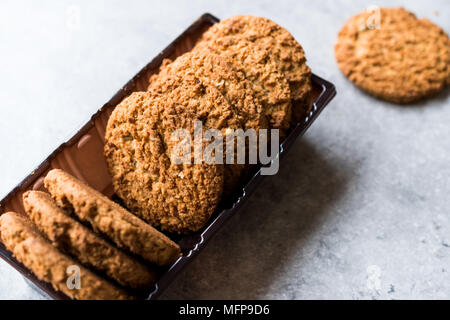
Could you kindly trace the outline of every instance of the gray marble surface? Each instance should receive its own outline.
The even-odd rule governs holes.
[[[132,76],[202,13],[210,12],[221,18],[237,14],[251,14],[269,17],[289,29],[304,47],[313,72],[335,83],[338,94],[303,139],[299,140],[282,164],[278,175],[267,178],[241,214],[234,217],[163,295],[167,299],[201,298],[338,299],[450,299],[450,99],[448,90],[434,99],[408,106],[399,106],[377,100],[356,89],[339,72],[333,56],[333,47],[338,30],[347,18],[371,5],[403,6],[437,23],[450,33],[450,4],[448,0],[426,1],[179,1],[0,1],[0,151],[0,197],[4,195],[82,124]],[[10,266],[0,260],[0,299],[42,299]]]

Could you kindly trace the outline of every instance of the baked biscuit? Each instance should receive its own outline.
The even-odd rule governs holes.
[[[160,94],[168,94],[175,88],[183,87],[185,97],[193,98],[206,94],[221,94],[228,103],[226,108],[221,105],[211,106],[204,104],[197,104],[193,115],[205,120],[204,127],[208,129],[213,128],[221,130],[228,128],[259,129],[268,127],[267,118],[260,101],[255,92],[251,83],[245,77],[242,71],[235,66],[231,58],[222,56],[207,50],[198,49],[184,54],[172,62],[165,61],[159,73],[151,76],[148,90]]]
[[[306,64],[306,58],[302,47],[287,30],[267,18],[251,16],[247,16],[237,15],[221,21],[215,24],[204,33],[200,41],[208,41],[226,36],[237,35],[255,43],[259,46],[269,51],[274,60],[275,60],[289,83],[291,94],[293,101],[293,118],[294,122],[300,121],[310,109],[309,103],[311,90],[311,73],[310,69]]]
[[[380,20],[378,26],[373,13],[369,12],[361,13],[349,19],[338,34],[338,38],[335,48],[335,56],[339,67],[346,77],[358,87],[379,98],[396,103],[409,103],[437,93],[450,83],[450,41],[448,35],[439,27],[432,23],[427,19],[419,19],[412,13],[402,8],[382,8],[380,12]]]
[[[263,109],[268,120],[271,128],[280,130],[280,136],[285,136],[291,124],[292,113],[291,96],[289,84],[276,61],[271,54],[271,51],[261,47],[245,38],[237,36],[227,36],[198,43],[193,50],[202,50],[206,49],[217,54],[227,57],[242,71],[246,79],[249,80],[256,95],[260,100],[263,106]]]
[[[95,231],[103,234],[112,240],[115,244],[121,248],[125,248],[151,262],[161,265],[169,265],[175,261],[180,255],[180,247],[164,235],[100,193],[67,173],[59,169],[53,169],[47,175],[44,180],[45,186],[59,206],[67,210],[72,210],[77,215],[79,219],[90,224]]]
[[[172,141],[171,136],[176,129],[186,129],[190,139],[193,135],[193,119],[202,119],[206,121],[226,121],[227,117],[231,117],[231,111],[223,97],[216,91],[200,94],[206,90],[199,83],[196,89],[186,90],[182,87],[173,89],[170,94],[160,96],[147,92],[137,92],[124,99],[115,109],[109,119],[105,137],[105,155],[115,191],[129,209],[153,225],[170,232],[184,233],[190,231],[195,231],[202,227],[210,217],[220,200],[223,189],[223,166],[218,164],[194,163],[191,154],[190,163],[178,164],[170,158],[178,141]],[[207,108],[214,105],[223,107],[223,113]],[[188,148],[193,145],[188,142]],[[215,114],[208,117],[210,112]]]
[[[133,298],[123,291],[93,273],[68,256],[62,253],[48,242],[35,228],[29,220],[17,213],[9,212],[0,216],[0,234],[2,241],[8,250],[12,252],[14,257],[26,267],[32,271],[39,280],[47,282],[51,284],[55,290],[62,292],[72,299],[87,300],[102,299],[106,300],[127,299]],[[79,289],[69,289],[67,283],[68,277],[74,275],[68,271],[71,266],[79,267],[81,284]]]
[[[84,264],[103,272],[108,276],[122,285],[134,288],[148,288],[153,284],[156,278],[156,274],[148,268],[104,240],[99,236],[77,221],[69,216],[63,209],[59,208],[51,197],[47,193],[36,191],[28,191],[23,196],[23,201],[26,212],[31,220],[37,227],[57,248],[70,254],[75,257]]]
[[[224,107],[223,103],[211,106],[201,103],[192,116],[196,119],[205,119],[203,125],[204,129],[219,129],[225,137],[227,129],[255,129],[268,128],[267,116],[250,82],[245,77],[241,70],[237,69],[229,57],[222,57],[207,50],[198,49],[180,56],[172,63],[164,63],[161,71],[150,79],[149,90],[162,95],[172,95],[173,88],[183,88],[186,92],[197,90],[198,86],[205,89],[208,94],[214,96],[213,91],[222,94],[229,106]],[[237,164],[234,157],[234,164],[225,166],[224,177],[224,196],[229,195],[234,190],[246,168],[244,164]],[[202,95],[201,91],[194,94],[191,98],[198,94]]]

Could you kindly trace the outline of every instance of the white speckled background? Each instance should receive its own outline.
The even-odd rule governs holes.
[[[288,29],[304,47],[313,72],[335,83],[339,94],[283,162],[279,175],[267,178],[242,214],[235,216],[164,294],[163,298],[177,298],[362,299],[450,299],[450,99],[448,90],[434,99],[408,106],[398,106],[377,100],[359,91],[341,75],[334,60],[333,47],[337,33],[346,19],[373,4],[395,6],[402,5],[421,16],[429,18],[450,33],[450,4],[448,0],[424,1],[182,1],[4,1],[0,3],[0,198],[5,195],[55,148],[77,129],[132,76],[201,14],[207,11],[221,18],[237,14],[261,15],[272,19]],[[40,295],[28,286],[18,273],[0,260],[0,299],[41,299]],[[75,15],[79,12],[79,25]]]

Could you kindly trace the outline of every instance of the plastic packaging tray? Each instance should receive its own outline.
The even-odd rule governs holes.
[[[113,197],[113,191],[103,154],[104,135],[108,119],[113,109],[125,97],[135,91],[146,91],[150,75],[157,72],[161,63],[164,58],[173,59],[191,49],[202,33],[219,20],[210,14],[204,14],[187,29],[124,86],[101,108],[91,118],[80,130],[48,156],[39,166],[10,192],[0,203],[0,214],[10,211],[24,213],[22,201],[22,194],[28,190],[45,190],[43,186],[43,179],[49,170],[56,168],[60,168],[86,182],[109,197]],[[238,213],[264,177],[259,170],[255,170],[246,183],[241,187],[228,199],[219,206],[205,227],[196,233],[184,236],[168,235],[181,246],[183,254],[172,266],[160,271],[160,276],[155,286],[142,294],[142,298],[155,299],[165,290],[178,274],[205,246],[211,238],[225,223],[232,216]],[[335,95],[336,91],[333,84],[313,74],[312,78],[313,92],[313,109],[304,122],[298,124],[280,145],[280,167],[282,158],[289,150],[297,139],[301,137]],[[31,285],[52,299],[69,299],[64,294],[57,292],[47,283],[40,281],[21,264],[5,248],[0,242],[0,256],[23,275]]]

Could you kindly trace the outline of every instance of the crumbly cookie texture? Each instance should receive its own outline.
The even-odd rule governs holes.
[[[426,19],[419,19],[412,13],[402,8],[381,8],[380,13],[380,22],[378,26],[373,13],[363,12],[349,19],[338,34],[338,38],[335,48],[335,56],[339,66],[344,75],[358,87],[379,98],[396,103],[409,103],[435,94],[450,84],[450,41],[448,36],[442,29]]]
[[[215,24],[208,30],[203,35],[200,41],[209,41],[226,36],[237,35],[255,43],[259,46],[270,52],[270,54],[277,63],[289,84],[293,103],[293,120],[296,122],[303,118],[310,108],[309,102],[311,91],[311,70],[306,64],[306,59],[304,51],[301,46],[288,31],[269,19],[261,17],[237,15],[221,21]]]
[[[269,122],[271,128],[279,129],[281,137],[285,135],[291,124],[292,113],[291,94],[289,84],[281,70],[280,63],[271,55],[271,51],[258,45],[258,44],[238,35],[215,38],[209,41],[203,41],[197,44],[193,50],[207,50],[226,57],[232,61],[236,67],[240,69],[251,85],[256,95],[261,101],[265,115]]]
[[[47,241],[36,229],[31,222],[23,216],[12,212],[8,212],[0,216],[0,233],[2,241],[8,250],[12,252],[14,257],[26,267],[32,271],[39,280],[47,282],[51,284],[55,290],[62,292],[72,299],[85,300],[103,299],[101,300],[133,299],[128,294],[93,273],[68,256],[61,252]],[[72,275],[68,270],[72,266],[79,266],[81,285],[79,289],[69,289],[67,283],[68,277]]]
[[[165,62],[159,73],[150,78],[149,91],[168,97],[176,95],[178,100],[184,96],[196,99],[202,99],[204,103],[197,103],[194,109],[188,103],[184,103],[185,107],[193,111],[190,116],[194,119],[203,119],[203,130],[214,129],[221,130],[225,138],[227,129],[253,129],[257,130],[269,127],[265,111],[251,83],[245,78],[245,74],[233,64],[233,60],[229,57],[221,56],[206,49],[199,49],[184,54],[171,63]],[[225,166],[224,179],[224,192],[225,196],[233,191],[245,169],[245,165],[233,164]],[[225,102],[217,100],[217,95],[223,95]]]
[[[178,129],[185,129],[191,141],[186,141],[186,145],[191,149],[193,144],[193,118],[191,111],[207,118],[208,111],[207,106],[215,105],[225,106],[224,98],[216,92],[216,100],[210,100],[211,95],[199,93],[204,90],[199,84],[196,92],[183,90],[179,88],[172,91],[173,95],[158,96],[148,92],[137,92],[124,99],[114,110],[109,120],[105,136],[105,155],[115,191],[129,209],[153,225],[170,232],[184,233],[190,231],[195,231],[202,227],[210,217],[220,200],[223,188],[223,165],[193,162],[194,152],[191,153],[190,163],[183,162],[177,165],[171,154],[180,154],[174,149],[181,140],[172,140],[172,133]],[[229,109],[212,115],[210,121],[219,121],[223,117],[224,121],[230,114]]]
[[[23,196],[23,201],[26,212],[30,219],[37,227],[52,243],[57,248],[70,254],[75,257],[81,262],[102,272],[122,285],[134,288],[148,288],[153,284],[156,278],[156,274],[147,267],[142,264],[107,242],[99,236],[76,220],[69,216],[67,212],[60,208],[56,204],[49,194],[38,191],[28,191]]]
[[[224,129],[234,127],[246,129],[254,129],[267,128],[268,124],[266,116],[259,99],[256,95],[251,84],[240,69],[236,67],[231,58],[219,55],[208,50],[200,49],[182,54],[174,62],[166,61],[163,65],[159,73],[152,76],[149,85],[149,90],[166,96],[175,88],[183,87],[187,95],[200,98],[206,94],[216,95],[221,94],[229,104],[225,105],[209,106],[205,104],[196,104],[196,109],[192,115],[200,118],[204,118],[205,122],[204,126],[208,128]],[[226,112],[222,115],[218,112]]]
[[[94,230],[110,238],[115,244],[121,248],[125,248],[151,262],[161,265],[169,265],[175,261],[180,255],[180,247],[169,238],[100,193],[69,174],[59,169],[53,169],[47,175],[44,180],[45,186],[59,206],[67,210],[73,210],[80,220],[89,223]]]

